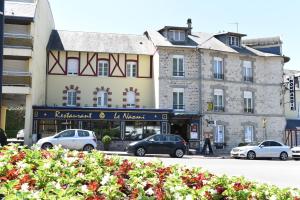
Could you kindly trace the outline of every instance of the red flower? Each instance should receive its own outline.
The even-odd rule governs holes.
[[[25,158],[26,154],[25,152],[20,151],[19,153],[11,157],[10,163],[14,165],[19,161],[23,160]]]
[[[22,184],[27,183],[28,183],[29,187],[29,189],[33,189],[35,186],[36,180],[32,179],[29,174],[25,174],[19,181],[19,182],[17,185],[16,184],[14,188],[18,190],[21,189]]]
[[[236,184],[235,182],[233,186],[234,190],[239,191],[244,189],[245,188],[241,183],[237,182]]]
[[[114,161],[110,159],[105,159],[104,163],[106,167],[107,166],[114,166]]]
[[[216,190],[218,194],[222,194],[225,190],[226,189],[222,186],[218,186],[217,185]]]
[[[163,189],[161,184],[159,184],[155,187],[154,191],[156,192],[154,192],[156,196],[156,199],[159,200],[164,200],[165,198],[164,190]]]
[[[136,187],[132,192],[130,196],[130,200],[136,200],[138,196],[139,192],[139,191]]]
[[[211,200],[213,199],[211,193],[209,191],[205,191],[205,195],[206,199]]]
[[[48,159],[52,157],[51,153],[46,150],[42,150],[41,155],[42,153],[42,157]]]
[[[94,181],[90,182],[88,185],[88,189],[95,192],[96,190],[97,192],[97,190],[100,186],[98,182]]]
[[[84,158],[85,156],[86,155],[82,152],[79,152],[77,156],[79,157],[77,158]]]
[[[18,170],[16,169],[11,169],[13,170],[8,170],[6,176],[8,180],[12,180],[17,178],[19,174]]]

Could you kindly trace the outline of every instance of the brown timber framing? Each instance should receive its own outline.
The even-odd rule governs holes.
[[[97,76],[98,62],[97,57],[97,53],[93,53],[90,59],[89,56],[89,52],[87,52],[87,63],[84,67],[83,70],[78,74],[81,76]],[[85,71],[87,67],[90,67],[91,71],[92,69],[93,75],[84,74],[84,70]],[[92,67],[91,63],[95,56],[96,56],[96,70],[94,70],[93,65]]]
[[[108,61],[108,77],[126,77],[127,75],[127,62],[136,62],[137,66],[137,78],[152,78],[153,76],[153,56],[150,56],[149,71],[149,76],[140,76],[140,57],[137,53],[136,58],[137,59],[127,59],[127,54],[123,54],[125,55],[125,64],[124,69],[123,71],[120,65],[120,54],[116,54],[117,58],[114,54],[110,53],[108,54],[110,58],[103,58],[99,57],[99,53],[97,53],[91,52],[93,53],[86,52],[87,56],[86,63],[82,69],[81,71],[81,53],[83,52],[78,52],[78,57],[70,56],[68,56],[68,51],[65,51],[66,54],[65,59],[65,66],[63,67],[60,61],[61,61],[61,52],[57,50],[57,56],[50,50],[48,51],[47,60],[47,70],[49,75],[67,75],[67,69],[68,59],[77,59],[79,64],[78,69],[78,76],[98,76],[98,63],[100,60],[104,60]],[[52,73],[52,72],[55,68],[58,65],[62,72],[63,73]],[[84,73],[89,66],[91,69],[93,74],[84,74]],[[113,75],[116,69],[117,67],[120,71],[122,75]],[[50,57],[54,58],[54,62],[52,66],[50,66]],[[95,65],[96,69],[93,68],[93,61],[95,58]],[[111,66],[112,60],[115,63],[113,67]]]

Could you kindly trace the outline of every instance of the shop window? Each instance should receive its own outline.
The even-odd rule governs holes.
[[[127,140],[140,140],[155,134],[159,134],[160,132],[160,126],[159,122],[135,122],[127,121],[126,124],[125,132],[125,136],[124,139]]]

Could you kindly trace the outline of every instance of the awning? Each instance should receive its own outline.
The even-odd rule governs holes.
[[[300,130],[300,118],[299,120],[289,119],[288,118],[286,126],[286,130]]]

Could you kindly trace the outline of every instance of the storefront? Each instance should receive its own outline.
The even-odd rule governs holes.
[[[139,140],[154,134],[165,134],[169,133],[169,120],[172,110],[166,109],[142,109],[94,108],[56,107],[33,106],[33,134],[36,134],[37,139],[49,136],[66,129],[86,129],[94,131],[99,139],[104,135],[110,135],[114,141],[128,141]]]

